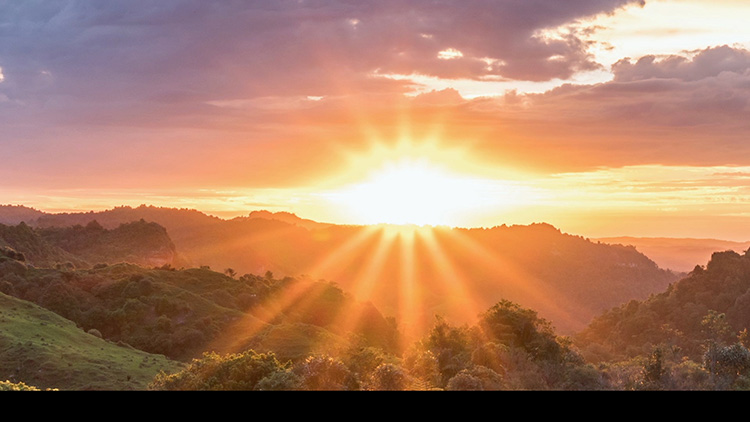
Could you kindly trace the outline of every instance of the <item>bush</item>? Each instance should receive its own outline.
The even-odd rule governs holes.
[[[273,386],[292,385],[293,377],[282,374],[290,371],[290,363],[281,364],[273,353],[259,354],[252,350],[238,354],[230,354],[222,357],[215,353],[205,353],[201,359],[194,359],[186,369],[178,373],[169,375],[162,372],[156,376],[148,389],[157,390],[256,390],[262,387],[268,389]]]
[[[39,391],[41,390],[33,386],[29,386],[22,382],[17,383],[13,383],[9,381],[2,381],[0,384],[0,392],[5,391]]]
[[[483,391],[483,385],[482,381],[478,378],[472,375],[467,371],[463,370],[449,380],[446,387],[446,390],[451,391]]]
[[[92,328],[87,331],[87,333],[97,337],[99,338],[103,338],[102,334],[99,330]]]
[[[309,390],[334,391],[335,390],[358,390],[358,384],[356,379],[344,363],[337,359],[329,356],[321,355],[323,356],[310,356],[295,368],[295,372],[302,380],[302,389]]]
[[[399,391],[407,389],[408,383],[408,377],[402,368],[392,364],[380,364],[374,371],[369,381],[368,389],[372,390]]]

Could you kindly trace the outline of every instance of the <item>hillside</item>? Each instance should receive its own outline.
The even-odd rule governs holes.
[[[72,322],[34,304],[0,293],[0,380],[25,383],[42,389],[51,388],[62,390],[144,390],[160,371],[171,373],[179,370],[181,365],[162,356],[147,353],[126,346],[122,346],[106,341],[79,328]]]
[[[21,222],[29,222],[34,221],[43,216],[47,213],[38,210],[20,205],[0,205],[0,224],[15,225]]]
[[[116,262],[128,262],[146,266],[176,265],[180,261],[174,245],[164,228],[154,223],[148,223],[142,220],[121,224],[110,230],[104,228],[94,220],[85,226],[33,228],[23,222],[13,226],[0,224],[0,247],[10,248],[23,254],[27,263],[40,267],[52,267],[56,265],[81,268],[101,263]]]
[[[5,259],[0,269],[0,291],[37,304],[73,321],[85,330],[95,329],[111,342],[123,342],[144,351],[166,355],[173,359],[186,360],[199,356],[205,351],[233,351],[245,348],[248,344],[261,345],[271,329],[290,324],[315,326],[346,339],[352,335],[361,337],[367,343],[391,350],[396,347],[396,327],[371,306],[357,303],[335,286],[327,282],[288,278],[281,280],[249,275],[237,279],[206,269],[195,268],[178,270],[168,267],[149,269],[125,263],[80,270],[26,267],[22,262]],[[309,344],[310,351],[319,345]]]
[[[623,359],[633,357],[656,345],[662,345],[666,348],[678,347],[679,352],[694,360],[701,361],[708,340],[730,344],[737,341],[738,334],[750,328],[750,256],[747,252],[741,255],[733,251],[715,252],[705,267],[697,266],[688,276],[672,285],[667,289],[642,301],[635,300],[610,310],[599,316],[577,336],[580,345],[592,351],[601,358],[612,359]]]
[[[51,227],[35,229],[37,234],[45,241],[63,250],[92,264],[126,262],[146,266],[154,266],[175,265],[179,261],[175,246],[164,228],[156,223],[151,223],[141,220],[121,224],[115,228],[110,230],[104,228],[94,220],[83,226],[78,225],[70,227]]]
[[[485,229],[430,229],[311,224],[290,214],[255,213],[246,218],[224,220],[192,210],[141,206],[136,208],[120,207],[108,211],[70,214],[45,214],[29,224],[41,228],[86,225],[95,220],[107,229],[142,219],[164,226],[188,266],[207,266],[222,271],[229,268],[239,274],[265,274],[268,270],[275,275],[296,277],[302,275],[333,281],[362,301],[370,301],[385,314],[395,316],[406,332],[424,333],[436,312],[457,321],[470,322],[482,310],[504,297],[537,310],[563,333],[571,333],[584,327],[594,315],[632,299],[645,299],[649,294],[658,292],[677,279],[677,275],[663,270],[633,247],[600,243],[563,233],[550,225],[502,226]]]

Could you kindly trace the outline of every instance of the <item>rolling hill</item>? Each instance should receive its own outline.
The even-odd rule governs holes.
[[[67,319],[29,302],[0,293],[0,380],[19,382],[42,389],[77,390],[144,390],[160,371],[171,373],[181,370],[182,365],[161,355],[150,354],[125,345],[118,345],[86,332]]]
[[[163,226],[188,266],[206,266],[219,270],[230,269],[238,274],[266,274],[296,277],[301,275],[333,281],[361,301],[370,301],[385,314],[394,316],[406,332],[422,333],[431,323],[436,313],[457,321],[471,322],[481,310],[501,299],[509,299],[537,310],[563,333],[570,333],[582,328],[598,313],[632,299],[643,299],[664,289],[679,276],[664,270],[633,247],[607,244],[564,233],[548,224],[535,224],[527,226],[500,226],[484,229],[467,229],[336,225],[311,222],[287,213],[256,212],[246,217],[225,220],[188,209],[162,208],[144,205],[136,208],[121,207],[99,212],[42,215],[27,224],[38,229],[88,225],[94,220],[109,231],[125,223],[143,220]]]

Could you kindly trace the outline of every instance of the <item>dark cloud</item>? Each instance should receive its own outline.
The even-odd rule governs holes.
[[[736,49],[725,45],[706,49],[698,52],[692,58],[674,55],[661,58],[651,55],[640,58],[634,62],[630,58],[621,60],[613,65],[613,70],[616,82],[629,82],[649,80],[677,79],[683,81],[695,81],[712,77],[718,77],[723,73],[744,74],[750,67],[750,52],[743,49]]]
[[[332,124],[352,124],[352,107],[359,107],[361,115],[373,104],[414,89],[412,81],[371,76],[375,73],[413,73],[454,78],[508,78],[534,80],[566,77],[577,71],[596,67],[578,38],[546,39],[536,36],[539,29],[558,26],[580,17],[613,10],[636,0],[580,0],[565,3],[554,0],[461,1],[333,0],[114,0],[28,0],[0,2],[0,65],[4,79],[0,85],[0,153],[15,155],[15,170],[37,167],[39,163],[65,165],[65,174],[79,174],[94,151],[111,153],[96,160],[106,169],[129,168],[116,159],[148,155],[143,139],[149,139],[160,150],[175,149],[188,154],[169,134],[195,130],[190,139],[203,135],[218,149],[233,147],[240,130],[247,145],[266,145],[272,137],[280,144],[296,148],[321,113]],[[324,96],[334,102],[289,114],[265,108],[235,107],[269,98],[289,97],[293,100]],[[438,53],[450,48],[460,50],[463,56],[449,60],[441,59]],[[277,147],[278,156],[264,162],[280,163],[284,148]],[[149,171],[149,165],[131,164],[130,168]],[[343,96],[355,96],[355,100],[337,102]],[[221,135],[204,135],[212,130]]]
[[[586,46],[574,36],[560,39],[545,39],[534,36],[539,29],[560,25],[578,17],[610,11],[634,0],[582,0],[574,2],[544,1],[476,1],[314,0],[233,1],[171,0],[154,1],[34,0],[19,2],[4,2],[0,7],[0,62],[7,80],[1,88],[10,98],[45,101],[51,96],[81,97],[91,101],[141,101],[165,91],[216,99],[232,96],[299,95],[320,95],[372,88],[366,83],[371,72],[417,73],[443,77],[479,78],[488,76],[532,80],[568,77],[575,72],[597,66],[586,53]],[[449,48],[461,50],[463,57],[452,60],[440,60],[437,53]]]

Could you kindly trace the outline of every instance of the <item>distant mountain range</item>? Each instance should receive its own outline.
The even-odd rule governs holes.
[[[228,270],[238,274],[272,274],[277,277],[306,275],[312,278],[333,281],[361,301],[370,301],[386,315],[394,316],[406,331],[420,332],[430,325],[435,314],[441,314],[455,321],[471,322],[480,311],[502,299],[512,300],[537,310],[563,333],[581,329],[598,313],[632,299],[646,299],[650,294],[662,291],[680,276],[663,269],[634,247],[602,243],[563,233],[548,224],[535,224],[527,226],[501,226],[485,229],[408,229],[383,226],[357,226],[326,224],[302,219],[290,213],[253,212],[246,217],[225,220],[190,209],[163,208],[144,205],[136,208],[120,207],[98,212],[52,214],[17,206],[0,206],[0,221],[19,224],[22,220],[40,234],[77,226],[84,229],[93,222],[104,230],[117,230],[121,225],[141,221],[162,225],[181,260],[180,266],[207,266],[218,271]]]
[[[657,263],[660,267],[670,269],[679,272],[689,272],[697,265],[705,265],[710,259],[713,253],[719,251],[727,251],[744,252],[750,248],[750,241],[741,242],[712,239],[672,238],[632,237],[610,237],[594,239],[602,242],[614,244],[632,245]]]

